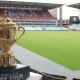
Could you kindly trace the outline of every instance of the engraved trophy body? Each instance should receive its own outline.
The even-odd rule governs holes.
[[[18,70],[17,64],[15,60],[15,56],[14,56],[13,52],[10,51],[11,48],[17,40],[17,39],[21,39],[19,38],[25,33],[25,29],[23,27],[19,27],[18,29],[20,29],[21,28],[23,31],[21,35],[16,39],[15,37],[16,33],[16,23],[12,22],[13,21],[9,18],[8,17],[8,12],[6,11],[4,11],[4,17],[1,21],[0,32],[0,44],[1,48],[0,57],[0,69],[1,73],[0,71],[0,77],[3,73],[4,75],[3,77],[5,77],[5,76],[4,72],[5,73],[9,75],[9,76],[8,75],[6,80],[10,80],[10,78],[11,77],[8,77],[11,75],[12,77],[12,75],[15,76],[14,74],[21,75],[22,73]],[[25,71],[23,67],[21,67],[21,71],[22,69],[24,73],[22,74],[24,75],[25,75],[24,72],[25,74],[24,70]],[[25,68],[26,70],[30,68],[28,67]],[[17,79],[11,79],[12,80],[19,80]],[[23,76],[23,79],[20,80],[25,80]],[[28,76],[29,74],[29,69],[28,71]],[[9,68],[10,71],[8,71]],[[14,71],[13,69],[14,67]],[[5,69],[6,71],[4,71]],[[7,71],[7,73],[5,72]],[[10,73],[10,75],[8,74]],[[11,74],[10,72],[11,71]]]

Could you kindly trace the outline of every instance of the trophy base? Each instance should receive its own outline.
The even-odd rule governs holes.
[[[4,67],[9,67],[12,66],[10,67],[14,66],[12,67],[16,66],[15,57],[12,53],[10,53],[6,55],[5,55],[1,53],[0,56],[0,68],[1,66]]]
[[[0,80],[26,80],[30,75],[30,67],[25,65],[19,64],[18,64],[14,67],[0,67]]]

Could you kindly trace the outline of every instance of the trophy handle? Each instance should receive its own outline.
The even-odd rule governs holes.
[[[22,33],[15,41],[16,41],[21,38],[24,34],[25,33],[25,29],[22,27],[18,27],[18,30],[22,29],[23,32]]]

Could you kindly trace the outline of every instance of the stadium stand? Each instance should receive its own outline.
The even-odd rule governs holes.
[[[57,21],[56,17],[54,17],[46,10],[32,10],[34,9],[30,10],[27,10],[23,9],[25,10],[17,9],[7,9],[8,13],[9,11],[9,16],[13,21],[20,22],[26,22],[25,25],[22,25],[26,27],[24,27],[26,31],[27,30],[68,30],[64,27],[61,27],[57,26]],[[4,14],[2,13],[4,10],[5,9],[0,9],[2,11],[0,12],[1,16],[0,17],[4,17],[2,15]]]
[[[68,27],[71,29],[76,30],[77,24],[72,24]]]
[[[57,19],[51,15],[47,10],[30,10],[32,9],[28,10],[24,10],[18,9],[12,10],[14,9],[10,9],[8,10],[9,14],[9,17],[14,21],[52,21]],[[2,17],[2,16],[3,12],[2,14],[3,10],[2,8],[2,10],[0,9],[1,10],[0,13],[0,17]]]
[[[31,3],[27,2],[28,3],[13,1],[15,2],[12,1],[11,0],[9,5],[8,1],[1,1],[0,4],[0,18],[4,17],[3,16],[3,12],[5,9],[6,8],[9,14],[8,15],[10,18],[18,24],[22,24],[20,25],[25,26],[25,29],[28,30],[67,30],[63,28],[62,29],[57,27],[58,26],[58,22],[56,17],[54,15],[52,16],[48,10],[54,8],[61,6],[63,5],[61,4],[53,4],[55,5],[51,4],[39,3],[35,4],[37,3],[33,3],[29,2]]]
[[[80,24],[72,24],[68,26],[69,29],[75,31],[80,31]]]
[[[25,22],[25,26],[26,24],[25,29],[26,30],[66,30],[66,29],[62,27],[63,28],[59,27],[61,28],[57,27],[57,21],[56,17],[54,17],[46,10],[27,10],[23,9],[25,10],[17,9],[7,9],[8,13],[9,11],[9,16],[13,21],[17,22],[21,22],[21,23]],[[5,10],[4,9],[0,9],[1,10],[0,15],[0,17],[3,17],[3,13],[1,13]]]
[[[80,31],[80,24],[78,24],[76,28],[77,31]]]
[[[70,16],[70,24],[73,24],[73,27],[70,26],[71,28],[74,28],[75,30],[80,31],[80,19],[79,16]],[[69,7],[76,8],[76,9],[80,9],[80,3],[70,4],[70,5],[68,5]],[[76,24],[76,25],[75,24]],[[75,26],[74,26],[75,25]]]

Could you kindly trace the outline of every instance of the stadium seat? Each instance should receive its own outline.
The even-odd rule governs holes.
[[[80,80],[80,78],[73,78],[73,80]]]
[[[44,73],[42,77],[42,80],[66,80],[66,77],[64,76],[55,75]]]

